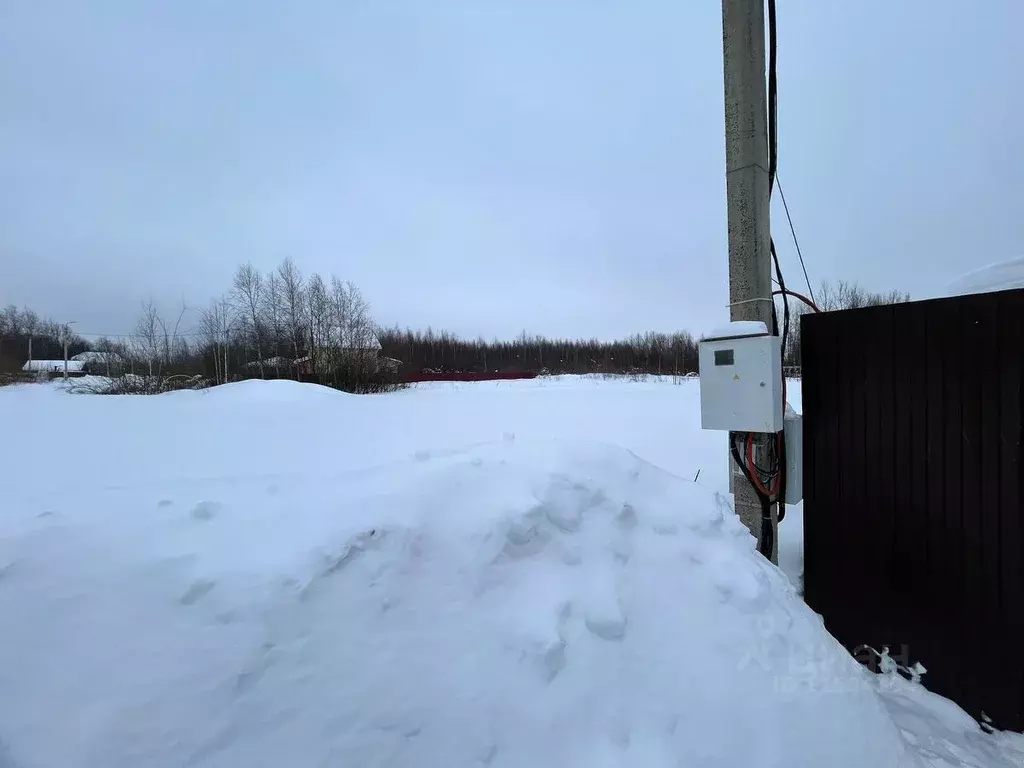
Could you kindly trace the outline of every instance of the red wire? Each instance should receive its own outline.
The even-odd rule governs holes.
[[[808,306],[816,312],[821,312],[817,305],[811,299],[800,293],[787,289],[784,291],[780,289],[777,289],[772,292],[772,295],[788,295],[798,299]]]
[[[781,480],[781,468],[775,479],[772,489],[767,489],[762,483],[754,461],[753,453],[754,437],[754,433],[749,433],[747,439],[746,454],[746,458],[750,476],[752,481],[757,489],[763,494],[770,497],[777,494]]]

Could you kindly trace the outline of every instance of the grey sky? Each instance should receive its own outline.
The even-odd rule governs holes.
[[[248,260],[266,270],[290,254],[304,271],[333,272],[360,285],[380,322],[492,336],[530,332],[608,337],[651,328],[705,330],[727,315],[720,3],[716,0],[504,0],[342,0],[268,1],[8,0],[0,8],[0,303],[25,304],[87,332],[129,331],[144,297],[199,306],[226,289],[236,264]],[[938,293],[960,273],[1024,253],[1024,107],[1022,101],[1024,2],[1001,0],[975,4],[948,0],[780,0],[780,171],[813,279],[848,277],[875,289],[901,288],[919,297]],[[789,283],[803,282],[779,204],[773,225]]]

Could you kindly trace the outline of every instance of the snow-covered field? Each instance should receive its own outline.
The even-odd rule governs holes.
[[[1024,758],[1021,736],[984,734],[961,710],[896,676],[873,677],[855,664],[803,603],[788,576],[763,561],[728,506],[724,438],[700,431],[697,381],[610,381],[569,377],[521,382],[427,385],[392,395],[358,397],[292,382],[252,382],[151,397],[71,395],[45,384],[0,389],[5,494],[0,529],[0,767],[73,766],[645,766],[1012,766]],[[783,569],[799,577],[801,525],[796,509],[780,529]]]

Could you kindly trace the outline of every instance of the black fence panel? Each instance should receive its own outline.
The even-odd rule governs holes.
[[[1024,730],[1024,521],[1022,517],[1022,371],[1024,367],[1024,290],[1003,292],[809,315],[801,319],[804,431],[805,598],[824,618],[828,630],[850,649],[889,646],[894,656],[927,667],[924,683],[932,690],[954,700],[974,716],[991,718],[999,728]]]

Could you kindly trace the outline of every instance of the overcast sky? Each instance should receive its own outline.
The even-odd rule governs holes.
[[[335,273],[360,285],[381,324],[450,329],[468,336],[534,333],[609,337],[649,329],[707,329],[727,317],[721,12],[719,0],[233,0],[4,0],[0,16],[0,303],[25,304],[90,334],[130,331],[142,299],[201,306],[228,287],[235,265],[248,260],[265,271],[290,254],[305,272]],[[1024,253],[1024,49],[1022,0],[862,0],[780,0],[780,172],[813,280],[852,278],[873,289],[901,288],[918,297],[935,295],[962,272]],[[789,284],[803,282],[780,204],[773,225]]]

